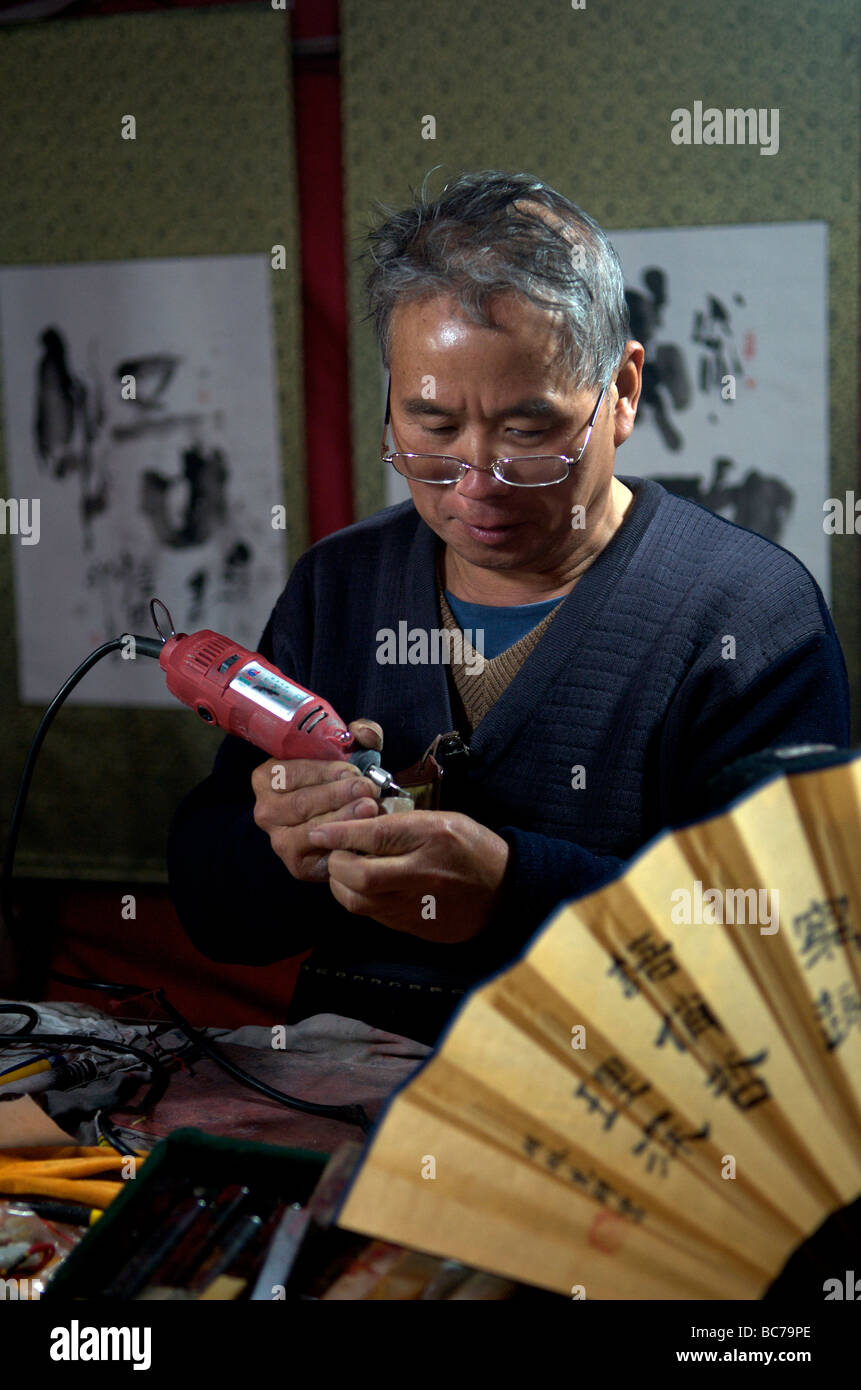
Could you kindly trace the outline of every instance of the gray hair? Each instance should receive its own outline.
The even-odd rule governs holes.
[[[558,363],[568,372],[577,390],[607,386],[621,360],[630,331],[620,260],[603,231],[586,213],[548,185],[530,175],[488,170],[462,174],[447,184],[438,198],[430,202],[426,193],[428,173],[419,192],[413,190],[414,206],[401,210],[375,205],[387,219],[368,233],[371,267],[366,280],[370,316],[374,321],[384,366],[390,363],[392,316],[395,304],[450,293],[472,321],[489,327],[488,302],[493,295],[517,293],[556,316],[559,327]],[[541,205],[536,211],[523,207],[523,203]],[[541,214],[544,208],[556,217]]]

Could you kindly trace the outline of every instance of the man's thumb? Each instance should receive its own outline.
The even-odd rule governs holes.
[[[351,722],[348,726],[349,730],[354,736],[359,744],[365,748],[373,748],[380,752],[383,747],[383,731],[380,725],[371,720],[363,719]]]

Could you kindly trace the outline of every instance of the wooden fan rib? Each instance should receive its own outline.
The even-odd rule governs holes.
[[[605,947],[583,925],[576,931],[570,921],[575,909],[570,908],[547,927],[523,961],[544,976],[566,998],[573,1022],[576,1018],[577,981],[588,981],[588,1014],[602,1031],[612,1035],[618,1054],[639,1059],[639,1066],[672,1101],[677,1112],[700,1116],[722,1135],[723,1153],[736,1155],[738,1167],[746,1172],[766,1202],[790,1214],[804,1231],[812,1230],[841,1199],[821,1178],[814,1192],[810,1173],[806,1171],[804,1147],[785,1155],[774,1138],[781,1128],[772,1120],[756,1119],[756,1112],[776,1107],[771,1086],[771,1098],[751,1109],[742,1109],[725,1094],[713,1095],[704,1086],[703,1072],[690,1053],[656,1045],[655,1010],[641,991],[627,998],[607,972]],[[729,1037],[737,1035],[738,1029],[730,1028]]]
[[[407,1090],[397,1097],[374,1144],[374,1161],[361,1169],[337,1223],[342,1227],[461,1260],[476,1267],[568,1294],[574,1286],[585,1286],[587,1299],[759,1298],[767,1283],[741,1275],[724,1261],[704,1262],[663,1246],[651,1233],[596,1212],[590,1202],[573,1191],[560,1211],[546,1211],[547,1183],[538,1172],[512,1164],[508,1156],[437,1117],[416,1109]],[[447,1167],[435,1178],[421,1182],[416,1137],[420,1132],[427,1152],[445,1156]]]
[[[468,1131],[485,1143],[507,1153],[514,1162],[537,1169],[557,1190],[548,1197],[548,1205],[559,1207],[572,1191],[590,1200],[596,1212],[603,1210],[639,1225],[669,1246],[677,1247],[689,1256],[708,1260],[723,1251],[723,1259],[735,1261],[745,1275],[764,1278],[781,1266],[800,1240],[800,1233],[784,1221],[776,1230],[754,1199],[743,1214],[736,1210],[730,1198],[738,1196],[736,1183],[715,1194],[680,1167],[670,1166],[666,1178],[647,1186],[638,1171],[622,1173],[623,1164],[609,1146],[601,1152],[601,1135],[591,1135],[592,1143],[570,1127],[556,1126],[525,1108],[523,1096],[519,1105],[479,1079],[474,1067],[468,1072],[441,1056],[425,1072],[424,1085],[413,1093],[416,1106]],[[543,1165],[537,1151],[542,1149],[547,1155]]]
[[[560,1021],[563,1009],[571,1007],[544,979],[524,966],[493,983],[486,994],[501,1017],[520,1029],[524,1051],[529,1042],[542,1048],[566,1076],[586,1083],[612,1106],[619,1100],[597,1074],[608,1060],[618,1061],[635,1092],[640,1080],[629,1056],[618,1058],[618,1048],[581,1012],[590,1046],[574,1051]],[[723,1237],[733,1245],[729,1206],[741,1224],[737,1250],[748,1253],[751,1240],[766,1237],[782,1243],[790,1236],[800,1239],[805,1231],[775,1206],[769,1190],[750,1181],[745,1171],[729,1184],[718,1176],[726,1144],[711,1140],[687,1154],[681,1152],[670,1166],[690,1174],[693,1189],[677,1194],[681,1202],[700,1209],[709,1191],[719,1196],[726,1224]],[[542,1076],[541,1057],[524,1064],[524,1076],[518,1075],[516,1045],[511,1044],[500,1067],[500,1047],[497,1043],[492,1056],[482,1044],[468,1051],[469,1030],[458,1025],[456,1034],[450,1036],[444,1055],[450,1062],[498,1092],[500,1071],[510,1101],[517,1081],[525,1105]],[[655,1111],[674,1110],[674,1122],[686,1132],[697,1129],[691,1114],[675,1107],[672,1097],[651,1084],[649,1093],[618,1112],[639,1135]],[[618,1142],[618,1134],[599,1135],[595,1145],[605,1145],[604,1160],[631,1186],[638,1186],[641,1175],[638,1165]],[[590,1115],[572,1108],[565,1124],[562,1118],[564,1096],[557,1085],[552,1104],[557,1107],[557,1131],[572,1143],[584,1141]],[[535,1030],[535,1019],[549,1017],[548,999],[553,998],[557,1012],[552,1018],[553,1026]],[[653,1142],[672,1158],[673,1146],[656,1133]],[[598,1146],[590,1148],[593,1163],[603,1160]]]
[[[675,835],[664,838],[646,858],[634,864],[624,878],[566,910],[586,921],[590,931],[610,954],[636,939],[639,922],[650,921],[655,942],[669,947],[681,973],[651,984],[642,979],[641,992],[652,995],[659,1005],[673,1000],[672,980],[692,982],[696,992],[721,1024],[728,1044],[738,1047],[740,1057],[755,1057],[767,1046],[769,1085],[778,1103],[774,1107],[763,1105],[748,1113],[750,1121],[778,1153],[795,1152],[796,1168],[806,1174],[820,1200],[832,1209],[835,1202],[852,1200],[861,1184],[861,1165],[846,1132],[845,1120],[838,1126],[821,1093],[813,1089],[772,1008],[764,1005],[761,982],[742,966],[736,940],[720,925],[668,922],[672,894],[695,872]],[[687,1040],[696,1053],[703,1041]],[[711,1038],[716,1046],[721,1035],[715,1031]]]
[[[810,849],[829,898],[837,898],[845,894],[849,901],[849,919],[856,925],[861,923],[861,873],[858,868],[861,849],[861,762],[856,759],[847,764],[789,778],[788,784],[807,832]],[[845,947],[844,952],[856,995],[861,997],[861,950]]]
[[[680,833],[684,845],[690,845],[695,868],[708,864],[713,879],[769,887],[779,893],[780,925],[777,933],[765,936],[746,926],[728,929],[749,970],[758,983],[764,1005],[771,1010],[802,1070],[848,1144],[861,1143],[861,1007],[848,957],[860,955],[859,917],[851,918],[849,889],[858,871],[848,880],[823,879],[791,786],[793,778],[773,782],[709,825],[709,833],[701,826]],[[852,987],[855,1022],[836,1049],[828,1049],[816,999],[824,992],[838,1000],[844,983]],[[820,840],[827,820],[818,821]]]

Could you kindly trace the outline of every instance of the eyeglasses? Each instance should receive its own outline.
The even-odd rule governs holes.
[[[541,455],[494,459],[489,467],[480,467],[452,456],[386,450],[386,437],[390,422],[391,380],[389,376],[384,428],[381,446],[382,462],[391,463],[398,473],[411,480],[436,485],[449,485],[462,480],[470,469],[480,472],[491,472],[500,481],[516,487],[539,487],[561,483],[568,477],[571,467],[579,463],[587,446],[608,386],[602,389],[588,424],[583,443],[574,455]]]

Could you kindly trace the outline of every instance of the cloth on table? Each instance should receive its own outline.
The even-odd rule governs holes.
[[[139,1103],[138,1091],[151,1080],[146,1064],[117,1052],[101,1053],[89,1044],[78,1048],[70,1041],[63,1054],[91,1058],[99,1074],[67,1089],[50,1088],[36,1092],[40,1104],[56,1123],[80,1144],[94,1144],[99,1136],[95,1118],[99,1110],[123,1125],[133,1117],[144,1135],[162,1137],[178,1126],[191,1125],[218,1134],[327,1151],[345,1139],[362,1137],[357,1125],[295,1111],[237,1082],[209,1059],[181,1060],[181,1070],[173,1075],[167,1091],[144,1120],[131,1112],[131,1102]],[[196,1029],[236,1065],[275,1088],[297,1098],[330,1105],[362,1105],[373,1121],[388,1097],[433,1050],[427,1045],[336,1015],[316,1015],[293,1025]],[[123,1023],[84,1004],[27,1004],[39,1014],[39,1025],[21,1040],[22,1057],[53,1049],[54,1045],[39,1046],[39,1033],[87,1034],[133,1045],[164,1062],[192,1049],[181,1030],[163,1022]],[[0,1037],[21,1027],[18,1016],[0,1014]],[[16,1052],[4,1047],[0,1055],[3,1066],[11,1066]],[[8,1088],[10,1097],[21,1093],[13,1082]]]
[[[295,1097],[329,1105],[360,1104],[373,1122],[389,1097],[433,1050],[429,1046],[377,1029],[355,1019],[323,1014],[278,1029],[277,1036],[268,1028],[244,1027],[228,1033],[208,1030],[226,1057],[256,1077]],[[287,1108],[237,1083],[207,1058],[193,1064],[193,1075],[183,1074],[173,1080],[167,1094],[159,1101],[146,1125],[147,1133],[163,1135],[182,1124],[190,1124],[211,1133],[331,1153],[345,1139],[362,1139],[361,1129],[348,1123]]]

